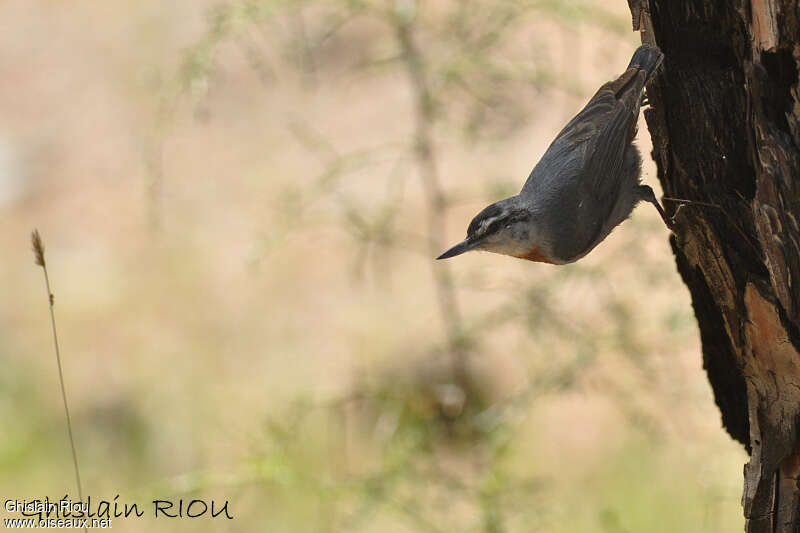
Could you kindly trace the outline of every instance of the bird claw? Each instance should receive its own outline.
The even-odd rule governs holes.
[[[677,208],[675,210],[672,215],[669,219],[669,223],[670,229],[673,230],[673,234],[674,232],[674,227],[676,223],[677,218],[680,212],[684,206],[684,204],[678,204]]]

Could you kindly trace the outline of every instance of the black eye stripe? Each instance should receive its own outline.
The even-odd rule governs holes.
[[[487,228],[485,233],[491,233],[497,230],[501,226],[505,224],[507,220],[500,218],[502,219],[497,219],[491,222]]]
[[[531,214],[527,210],[518,209],[508,212],[503,213],[503,210],[494,205],[492,205],[480,212],[471,222],[468,229],[468,236],[472,236],[479,232],[481,226],[485,224],[488,220],[493,219],[482,233],[483,235],[492,233],[503,227],[519,222],[527,221],[531,218]]]

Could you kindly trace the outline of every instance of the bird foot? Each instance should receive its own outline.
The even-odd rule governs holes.
[[[675,223],[675,217],[679,211],[677,209],[672,217],[668,217],[661,205],[656,198],[654,192],[650,186],[644,185],[640,185],[638,190],[640,199],[654,205],[663,221],[669,230],[674,233]]]

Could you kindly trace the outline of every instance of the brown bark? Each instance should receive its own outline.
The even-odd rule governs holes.
[[[643,41],[656,43],[665,54],[664,67],[647,91],[652,108],[644,113],[652,136],[659,178],[667,196],[703,202],[681,208],[676,216],[677,228],[672,243],[679,272],[690,289],[703,343],[703,361],[727,432],[745,446],[751,457],[744,470],[743,505],[747,532],[800,532],[800,444],[798,420],[800,413],[800,161],[800,10],[797,0],[648,0],[629,0],[635,25],[641,26]],[[666,201],[668,210],[674,213],[677,204]]]

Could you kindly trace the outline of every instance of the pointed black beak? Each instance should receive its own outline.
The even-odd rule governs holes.
[[[455,245],[440,255],[437,260],[445,259],[459,255],[464,253],[474,248],[478,243],[478,241],[471,241],[469,238]]]

